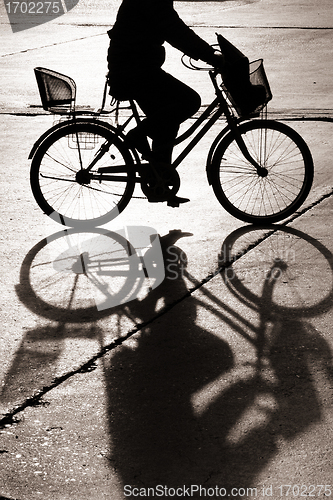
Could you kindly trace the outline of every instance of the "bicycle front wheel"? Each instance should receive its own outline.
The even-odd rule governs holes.
[[[106,126],[100,123],[83,122],[79,121],[70,123],[56,130],[42,142],[33,158],[30,175],[31,188],[36,201],[41,209],[49,216],[61,224],[69,227],[84,228],[101,225],[115,218],[126,206],[129,202],[133,193],[135,184],[135,171],[130,153],[117,136]],[[108,174],[100,174],[99,169],[104,167],[108,168]]]
[[[313,162],[311,154],[305,142],[298,133],[285,124],[271,120],[249,121],[240,125],[238,129],[252,158],[262,167],[266,170],[266,176],[260,176],[255,168],[242,154],[231,131],[223,138],[217,148],[212,161],[212,187],[217,198],[223,207],[233,216],[245,222],[254,223],[272,223],[280,221],[292,214],[302,205],[308,195],[312,185],[313,177]]]

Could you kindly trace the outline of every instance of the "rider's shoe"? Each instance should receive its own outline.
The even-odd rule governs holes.
[[[150,195],[147,195],[148,202],[153,203],[163,202],[167,202],[167,205],[171,207],[179,207],[180,204],[183,204],[190,201],[190,199],[176,196],[176,195],[171,196],[170,198],[166,198],[165,196],[157,196],[153,194],[148,194]]]

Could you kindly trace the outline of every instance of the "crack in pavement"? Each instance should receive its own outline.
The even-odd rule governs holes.
[[[102,32],[104,33],[100,33],[82,37],[77,38],[69,40],[61,41],[54,43],[46,45],[35,47],[30,48],[6,54],[1,54],[0,56],[1,58],[6,57],[12,56],[29,52],[37,50],[39,50],[65,44],[75,42],[92,38],[100,36],[105,36],[107,32]]]
[[[298,109],[278,110],[270,109],[268,112],[270,119],[293,122],[300,121],[315,121],[333,123],[333,109]],[[23,117],[50,116],[49,112],[43,110],[42,106],[37,105],[33,105],[27,109],[21,110],[16,110],[4,109],[0,110],[0,115]],[[208,106],[203,104],[199,113],[189,119],[197,119],[200,115]],[[88,115],[95,111],[84,106],[84,109]],[[218,119],[218,121],[225,121],[223,116]],[[77,110],[80,110],[80,106],[77,106]]]
[[[240,25],[195,25],[192,27],[198,27],[203,28],[203,27],[223,29],[229,28],[232,29],[262,29],[295,30],[332,30],[333,28],[333,27],[327,27],[299,26],[260,26]]]
[[[143,322],[137,324],[123,336],[117,338],[103,348],[86,362],[80,366],[54,379],[52,383],[44,387],[28,398],[18,406],[5,414],[0,420],[0,429],[18,423],[22,420],[14,418],[28,407],[46,406],[50,403],[41,400],[43,396],[69,379],[78,374],[87,373],[97,368],[97,361],[111,351],[120,346],[134,335],[150,325],[156,320],[168,313],[186,299],[192,296],[192,294],[201,288],[224,270],[233,264],[276,232],[282,226],[286,226],[314,208],[327,199],[333,196],[333,187],[329,192],[322,194],[318,199],[294,214],[282,223],[277,226],[275,231],[273,224],[271,229],[256,241],[252,243],[246,248],[219,267],[200,281],[191,276],[191,281],[196,284],[189,289],[183,296],[163,308],[154,316],[150,320]]]
[[[188,24],[189,27],[193,29],[199,28],[218,29],[240,29],[281,30],[321,30],[326,31],[333,30],[333,27],[329,27],[297,26],[260,26],[238,25],[220,25],[198,24]],[[50,44],[26,49],[6,54],[1,54],[0,57],[8,57],[32,51],[39,50],[65,44],[79,41],[100,36],[104,36],[108,34],[105,30],[104,32],[63,41],[59,41],[55,43]],[[88,23],[84,23],[80,24],[73,24],[73,27],[95,27],[95,25]],[[104,27],[110,29],[113,25],[109,24]]]

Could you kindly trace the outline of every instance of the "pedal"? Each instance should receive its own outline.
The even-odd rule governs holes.
[[[167,200],[163,198],[151,197],[147,197],[148,202],[151,203],[161,203],[167,201]]]
[[[186,203],[190,201],[190,199],[186,198],[179,197],[175,196],[167,201],[167,205],[171,207],[177,208],[182,204]]]

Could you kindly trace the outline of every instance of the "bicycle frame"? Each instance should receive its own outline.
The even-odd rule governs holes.
[[[230,110],[221,90],[218,86],[216,79],[217,74],[216,70],[210,70],[209,74],[215,90],[216,97],[206,110],[192,127],[189,128],[186,132],[176,139],[175,145],[179,144],[189,137],[214,110],[217,107],[216,111],[211,117],[207,123],[197,135],[192,140],[189,144],[177,158],[173,163],[173,166],[177,167],[187,155],[195,146],[215,123],[221,115],[224,115],[228,124],[219,136],[219,139],[229,131],[233,133],[236,141],[244,157],[256,168],[258,175],[263,176],[267,175],[266,169],[261,167],[250,155],[244,142],[241,135],[238,130],[237,125],[241,120],[234,117]]]
[[[227,125],[218,136],[218,142],[229,130],[233,133],[236,141],[243,155],[254,167],[259,175],[264,177],[267,173],[266,169],[260,166],[250,155],[237,127],[238,123],[244,119],[236,118],[231,112],[224,96],[216,81],[216,77],[218,73],[216,70],[210,70],[209,74],[215,90],[216,97],[197,120],[186,131],[176,138],[175,146],[180,144],[195,134],[190,142],[176,158],[172,163],[173,168],[177,168],[186,157],[200,141],[222,115],[226,117]],[[125,123],[117,128],[122,136],[124,130],[132,119],[134,118],[138,126],[142,123],[135,101],[130,100],[130,107],[132,114]],[[99,173],[110,173],[116,171],[111,168],[105,167],[105,169],[101,169]],[[208,121],[196,134],[195,133],[207,119]],[[95,161],[88,168],[89,171],[96,162]],[[210,166],[208,161],[207,168]],[[120,180],[118,176],[116,180]],[[209,174],[207,170],[208,178]]]

